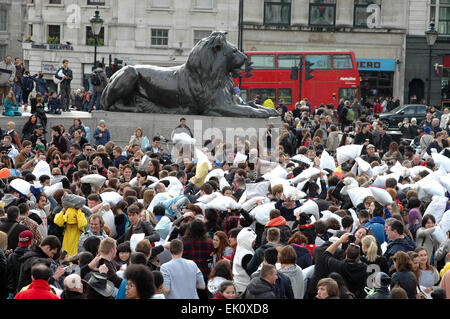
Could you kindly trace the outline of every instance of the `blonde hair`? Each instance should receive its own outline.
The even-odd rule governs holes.
[[[375,261],[377,257],[377,249],[378,249],[376,240],[374,236],[371,235],[367,235],[362,238],[363,251],[365,246],[366,249],[365,254],[369,262],[375,262]]]
[[[8,237],[6,233],[1,231],[0,232],[0,250],[5,251],[7,249]]]
[[[100,243],[98,251],[103,254],[108,254],[112,248],[116,247],[116,240],[112,238],[108,237],[106,238],[104,238]]]

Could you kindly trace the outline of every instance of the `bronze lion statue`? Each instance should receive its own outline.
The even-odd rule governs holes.
[[[259,106],[255,107],[235,104],[232,97],[234,84],[231,76],[238,76],[241,72],[241,68],[247,61],[247,56],[226,40],[226,32],[215,31],[208,37],[201,40],[191,51],[185,64],[174,67],[162,67],[150,65],[144,65],[126,66],[114,74],[110,79],[102,94],[101,106],[108,111],[195,115],[239,117],[262,117],[277,116],[276,110]]]

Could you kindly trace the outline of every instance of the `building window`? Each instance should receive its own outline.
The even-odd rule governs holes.
[[[309,26],[330,27],[334,27],[336,19],[336,0],[310,0],[309,9]]]
[[[194,30],[194,36],[193,45],[195,46],[198,42],[204,38],[211,36],[212,30]]]
[[[151,0],[151,7],[160,8],[168,8],[170,7],[169,0]]]
[[[7,31],[7,22],[8,12],[5,10],[0,10],[0,31]]]
[[[375,15],[374,10],[369,9],[369,6],[377,5],[380,13],[381,11],[381,0],[354,0],[354,26],[356,27],[367,28],[372,26],[370,25],[378,25],[380,17]],[[370,24],[368,27],[368,20],[370,20]]]
[[[95,45],[95,39],[91,26],[87,26],[86,29],[86,45]],[[98,46],[104,46],[104,27],[102,27],[100,32],[98,36],[97,43]]]
[[[49,25],[48,28],[48,36],[47,43],[50,44],[60,44],[60,25]]]
[[[98,6],[105,6],[105,1],[93,0],[87,0],[87,5]]]
[[[264,25],[290,25],[291,15],[291,5],[290,0],[281,0],[280,2],[268,1],[264,2]]]
[[[167,46],[168,44],[168,31],[170,30],[164,29],[152,29],[151,32],[151,45],[160,46]]]
[[[213,9],[213,0],[194,0],[194,8],[197,9]]]
[[[437,31],[441,34],[446,34],[446,35],[450,34],[450,0],[440,0],[439,3],[439,19]],[[431,0],[430,13],[430,22],[435,22],[436,16],[436,0]]]
[[[60,5],[61,4],[61,0],[49,0],[49,4],[53,4]]]
[[[28,24],[28,36],[31,40],[31,38],[33,35],[33,24]]]
[[[5,58],[7,54],[6,50],[7,46],[5,45],[0,45],[0,57]]]

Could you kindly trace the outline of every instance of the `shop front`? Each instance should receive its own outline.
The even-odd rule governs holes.
[[[368,103],[372,104],[375,99],[382,97],[393,97],[394,88],[394,75],[396,63],[396,60],[392,59],[357,59],[361,85],[360,86],[362,99],[364,104]]]

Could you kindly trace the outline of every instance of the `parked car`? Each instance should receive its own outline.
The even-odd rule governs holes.
[[[408,105],[403,105],[396,108],[389,112],[386,112],[379,114],[380,120],[384,125],[388,125],[389,128],[393,128],[398,129],[398,123],[403,122],[404,118],[408,118],[410,122],[413,117],[417,119],[418,126],[426,117],[428,106],[420,104],[406,104]],[[437,116],[440,120],[441,114],[442,116],[442,111],[437,110]]]

